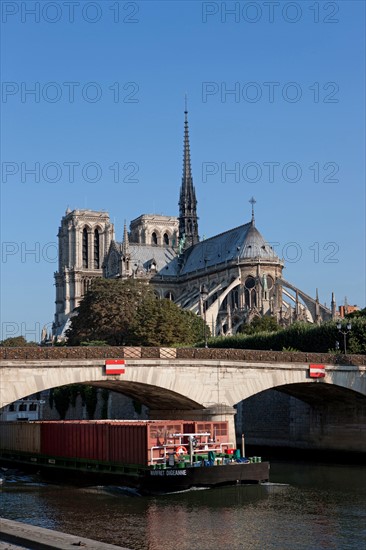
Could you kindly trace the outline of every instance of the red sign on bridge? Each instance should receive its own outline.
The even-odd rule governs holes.
[[[309,371],[310,378],[324,378],[325,376],[325,366],[321,364],[310,364]]]
[[[125,372],[125,360],[111,359],[112,360],[107,360],[105,361],[106,373],[108,375],[120,374],[124,374]]]

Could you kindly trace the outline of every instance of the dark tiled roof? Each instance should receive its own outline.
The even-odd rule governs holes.
[[[275,261],[280,261],[272,249],[252,223],[247,223],[206,240],[200,242],[186,251],[185,255],[184,264],[180,272],[181,276],[206,267],[208,268],[223,263],[238,259],[251,259],[260,258]]]
[[[156,266],[156,274],[164,276],[177,276],[178,272],[178,262],[176,253],[172,247],[165,247],[153,245],[130,243],[129,245],[129,249],[132,265],[136,264],[142,267],[147,271],[150,271],[152,262],[154,259]]]

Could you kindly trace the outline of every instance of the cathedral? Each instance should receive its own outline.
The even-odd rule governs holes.
[[[186,109],[184,127],[183,174],[179,197],[179,217],[150,214],[144,214],[131,221],[129,231],[125,224],[122,243],[115,240],[114,227],[107,212],[86,210],[67,210],[61,222],[58,234],[59,244],[59,259],[58,270],[55,274],[56,298],[56,309],[52,335],[60,340],[65,339],[65,332],[70,324],[70,319],[95,277],[116,278],[135,278],[152,284],[157,297],[170,299],[183,308],[204,316],[212,335],[231,335],[236,333],[243,323],[250,323],[255,317],[272,316],[282,325],[286,326],[298,320],[313,323],[319,323],[336,317],[336,306],[333,294],[330,309],[319,303],[318,294],[314,299],[282,278],[284,261],[279,258],[258,230],[255,223],[254,198],[249,201],[252,207],[251,218],[248,222],[207,239],[200,240],[198,228],[197,202],[191,168],[188,114]]]

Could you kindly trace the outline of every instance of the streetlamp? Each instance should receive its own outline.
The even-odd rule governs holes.
[[[340,321],[337,324],[337,328],[340,334],[341,333],[343,335],[344,343],[344,352],[345,356],[347,352],[346,348],[347,338],[347,334],[351,333],[352,325],[349,321],[347,324],[344,331],[343,329],[342,331],[342,325]]]
[[[204,316],[204,338],[205,348],[208,348],[207,338],[207,334],[206,313],[206,301],[208,297],[208,289],[206,285],[202,283],[200,290],[200,295],[202,300],[202,304]]]

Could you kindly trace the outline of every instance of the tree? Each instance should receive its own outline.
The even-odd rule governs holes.
[[[366,316],[366,308],[363,308],[363,309],[355,311],[344,316],[348,319],[361,318],[365,318]]]
[[[139,306],[147,296],[152,294],[151,288],[145,283],[129,279],[123,281],[119,279],[111,280],[101,278],[93,281],[91,288],[87,293],[77,309],[77,314],[71,319],[71,328],[67,331],[68,345],[79,345],[81,341],[102,340],[111,345],[133,344],[133,333],[132,329],[136,317],[136,313]]]
[[[3,347],[34,347],[39,345],[35,342],[27,342],[27,340],[22,336],[19,336],[15,337],[11,337],[4,340],[0,342],[0,346]]]
[[[280,330],[282,328],[278,324],[275,318],[270,316],[265,316],[263,317],[255,317],[250,324],[244,324],[240,326],[239,332],[245,334],[255,334],[261,332],[272,332]]]
[[[168,346],[180,344],[192,344],[203,339],[204,331],[204,322],[202,318],[189,311],[183,310],[170,300],[164,299],[159,300],[154,297],[148,297],[139,308],[137,315],[135,329],[135,334],[137,341],[143,345],[152,346]]]
[[[71,327],[67,333],[69,345],[87,344],[93,341],[102,341],[112,345],[141,345],[154,346],[180,344],[191,344],[203,339],[204,329],[204,323],[202,319],[191,312],[185,311],[172,302],[166,299],[159,300],[150,286],[146,283],[132,279],[122,280],[97,279],[93,283],[91,288],[79,306],[76,316],[72,318]]]

